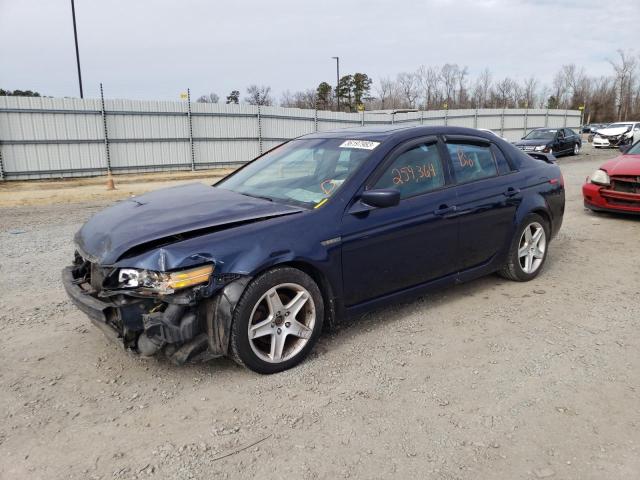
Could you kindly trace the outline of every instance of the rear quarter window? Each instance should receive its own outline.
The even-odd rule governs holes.
[[[486,145],[447,143],[447,148],[452,161],[454,176],[457,184],[463,184],[487,178],[498,176],[498,170],[494,156],[490,146]]]

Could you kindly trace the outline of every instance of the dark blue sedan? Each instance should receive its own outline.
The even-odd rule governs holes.
[[[536,160],[496,136],[473,129],[446,127],[392,127],[384,126],[326,132],[299,137],[268,152],[212,186],[192,184],[160,190],[120,202],[92,217],[75,236],[77,248],[73,264],[63,271],[63,282],[72,301],[109,335],[140,355],[152,355],[162,351],[177,363],[226,355],[256,372],[273,373],[295,366],[310,352],[323,329],[348,316],[432,289],[470,280],[495,272],[515,281],[528,281],[539,275],[548,253],[549,242],[561,228],[565,204],[563,179],[559,168],[543,155]]]

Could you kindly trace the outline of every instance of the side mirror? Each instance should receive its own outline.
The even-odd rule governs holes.
[[[400,201],[400,191],[393,189],[375,189],[373,190],[368,190],[363,192],[361,196],[361,202],[373,207],[384,208],[398,205]]]
[[[630,149],[631,145],[623,145],[619,147],[619,151],[623,153],[623,154],[627,152]]]

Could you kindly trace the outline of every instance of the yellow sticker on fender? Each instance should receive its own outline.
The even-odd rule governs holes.
[[[372,150],[376,148],[380,143],[380,142],[361,140],[345,140],[340,146],[340,148],[350,148],[361,149]]]

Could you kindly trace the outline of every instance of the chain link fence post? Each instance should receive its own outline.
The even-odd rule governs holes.
[[[193,137],[193,132],[192,113],[191,106],[190,87],[187,90],[187,101],[188,109],[187,114],[188,118],[189,138],[190,145],[191,163],[191,170],[195,172],[195,153]]]
[[[503,106],[501,117],[500,136],[503,137],[504,137],[504,127],[505,113],[505,109]]]
[[[527,135],[528,123],[528,106],[526,110],[525,109],[524,124],[523,137]]]
[[[2,153],[2,149],[1,140],[0,143],[0,181],[4,181],[5,179],[5,175],[3,161]]]
[[[447,126],[448,124],[448,108],[446,108],[445,111],[444,122],[444,126]]]
[[[476,106],[474,114],[474,128],[478,129],[478,109]]]
[[[261,155],[263,152],[262,130],[261,113],[261,107],[262,106],[258,105],[258,111],[257,115],[258,125],[258,140],[259,154]]]
[[[546,109],[545,118],[545,128],[548,127],[549,110],[549,108]]]
[[[366,112],[362,111],[361,118],[361,126],[364,126],[365,124],[365,113]]]
[[[314,132],[317,132],[318,130],[318,110],[317,105],[314,111]]]
[[[105,107],[105,102],[104,98],[103,85],[104,84],[100,83],[101,112],[101,114],[103,123],[104,137],[105,154],[107,170],[107,174],[111,175],[111,167],[110,150],[108,134],[107,121],[107,115]]]
[[[420,120],[420,124],[423,125],[424,125],[424,111],[422,110],[419,112],[421,113]]]
[[[565,109],[564,119],[564,123],[563,127],[566,128],[567,126],[567,117],[568,111],[569,110]]]

